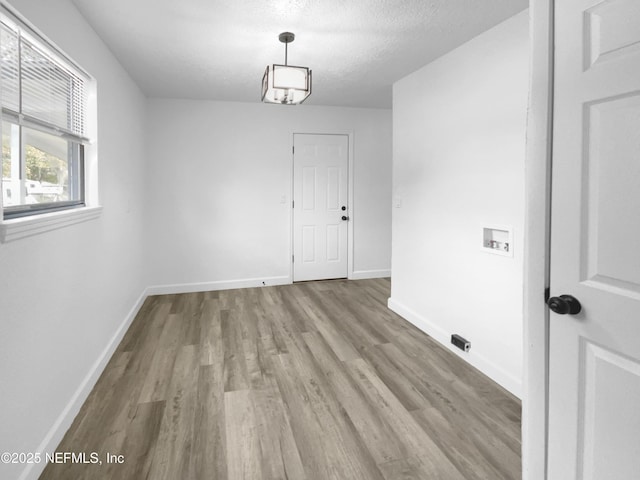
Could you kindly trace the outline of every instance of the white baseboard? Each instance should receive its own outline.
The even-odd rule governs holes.
[[[385,278],[391,276],[391,269],[386,269],[384,270],[370,270],[354,271],[349,279],[354,280],[368,279],[379,278]]]
[[[236,280],[195,283],[159,285],[149,287],[147,290],[147,295],[158,295],[184,293],[189,293],[205,291],[226,290],[230,289],[247,288],[267,286],[284,285],[292,283],[292,279],[288,276],[281,276],[279,277],[271,277],[244,279]]]
[[[35,451],[43,453],[53,453],[56,449],[77,415],[112,356],[144,302],[149,293],[145,289],[132,307],[123,321],[89,370],[87,374],[41,443]],[[44,461],[38,464],[28,464],[19,477],[19,480],[35,480],[40,476],[46,465]]]
[[[434,323],[429,321],[414,311],[393,299],[394,298],[388,298],[388,307],[396,313],[430,336],[458,356],[463,359],[489,377],[497,383],[517,397],[521,399],[522,391],[522,380],[515,377],[473,349],[466,353],[462,352],[450,343],[450,333],[445,331]]]

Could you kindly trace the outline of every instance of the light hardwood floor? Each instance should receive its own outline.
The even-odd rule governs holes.
[[[187,480],[285,479],[290,480],[400,480],[404,479],[489,480],[520,479],[520,404],[517,399],[385,307],[390,288],[389,279],[313,282],[284,286],[149,297],[57,450],[98,454],[103,464],[49,464],[40,478],[47,480],[156,479]],[[124,455],[124,464],[105,463],[106,453]]]

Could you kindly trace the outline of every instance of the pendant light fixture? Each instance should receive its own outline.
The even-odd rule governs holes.
[[[284,32],[279,35],[279,41],[285,44],[285,60],[284,65],[276,64],[268,65],[265,71],[262,81],[262,101],[266,103],[293,104],[297,104],[301,103],[311,94],[312,72],[308,67],[288,66],[288,44],[292,42],[295,38],[294,34],[290,32]]]

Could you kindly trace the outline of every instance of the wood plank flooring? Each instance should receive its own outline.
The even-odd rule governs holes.
[[[489,480],[520,479],[520,401],[385,307],[390,287],[389,279],[372,280],[311,282],[284,286],[149,297],[58,448],[57,452],[97,452],[103,464],[49,464],[40,478],[45,480],[162,479],[402,480],[406,479]],[[106,463],[106,454],[124,455],[124,463]]]

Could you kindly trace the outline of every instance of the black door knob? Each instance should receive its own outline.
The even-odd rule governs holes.
[[[551,297],[547,302],[547,304],[552,311],[558,314],[568,314],[573,315],[579,313],[581,310],[581,305],[579,301],[574,297],[570,295],[561,295],[558,297]]]
[[[349,217],[347,216],[343,216],[340,218],[344,221],[350,220],[349,219]]]
[[[342,206],[341,209],[343,211],[347,210],[346,209],[346,206]]]

